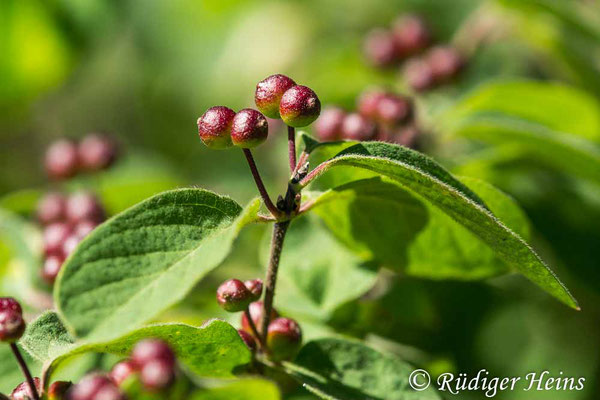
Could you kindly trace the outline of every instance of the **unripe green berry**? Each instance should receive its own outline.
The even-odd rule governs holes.
[[[217,293],[217,302],[223,309],[229,312],[235,312],[244,311],[252,301],[254,296],[247,288],[242,281],[235,279],[230,279],[219,286]]]
[[[236,114],[234,111],[229,108],[222,106],[216,106],[208,109],[197,121],[199,135],[204,144],[211,149],[224,149],[232,146],[231,130],[233,119]]]
[[[267,139],[268,133],[268,122],[263,114],[256,110],[247,108],[238,112],[233,119],[231,131],[231,138],[234,145],[243,148],[252,148],[261,144]]]
[[[321,109],[321,104],[319,98],[313,90],[305,86],[297,85],[287,90],[282,96],[279,109],[281,117],[288,126],[295,127],[304,127],[309,125],[319,117]]]
[[[277,318],[269,324],[267,339],[267,346],[270,351],[270,358],[274,361],[278,361],[291,360],[297,353],[301,347],[302,339],[302,333],[299,325],[294,320],[287,318]]]
[[[267,117],[277,119],[281,118],[279,112],[280,102],[283,95],[287,90],[296,85],[296,83],[290,78],[281,74],[276,74],[268,77],[258,83],[256,87],[255,96],[255,102],[258,109]]]

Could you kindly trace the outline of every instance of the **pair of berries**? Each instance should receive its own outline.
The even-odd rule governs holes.
[[[118,150],[114,141],[108,137],[96,134],[90,134],[78,143],[68,139],[61,139],[51,144],[48,148],[45,155],[45,169],[48,176],[53,179],[59,180],[69,178],[74,176],[81,171],[98,171],[107,168],[113,164],[117,157]]]
[[[238,331],[241,337],[250,349],[254,351],[257,347],[256,342],[260,333],[256,328],[262,326],[263,316],[263,303],[259,300],[262,293],[262,281],[258,279],[244,282],[236,279],[232,279],[223,283],[217,290],[217,303],[228,312],[235,312],[244,311],[241,318],[242,329]],[[297,322],[292,319],[280,317],[276,310],[272,309],[265,343],[270,359],[277,362],[292,359],[298,351],[302,342],[302,334],[301,329]]]
[[[289,127],[303,127],[311,124],[320,114],[321,105],[316,93],[306,86],[298,85],[290,78],[284,75],[277,74],[268,77],[257,84],[255,95],[255,104],[260,111],[249,108],[236,112],[225,106],[217,106],[209,108],[197,121],[199,136],[207,147],[215,149],[225,149],[233,145],[243,148],[252,148],[262,144],[268,137],[268,125],[267,118],[281,118]]]
[[[105,212],[99,201],[93,194],[86,192],[78,192],[68,196],[58,193],[49,193],[39,201],[37,209],[37,219],[44,227],[43,240],[45,259],[42,271],[42,277],[49,284],[53,284],[65,260],[73,251],[81,240],[85,237],[99,224],[105,220]]]
[[[455,48],[448,46],[437,46],[428,51],[425,55],[411,59],[404,65],[403,72],[404,78],[407,84],[414,90],[420,92],[428,90],[448,82],[455,78],[462,70],[465,65],[465,60],[461,53]]]

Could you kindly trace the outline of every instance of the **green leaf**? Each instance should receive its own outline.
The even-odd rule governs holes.
[[[77,355],[90,352],[115,354],[123,357],[128,356],[137,342],[146,338],[157,338],[166,341],[176,353],[179,361],[195,374],[205,377],[232,377],[237,369],[249,363],[251,359],[251,354],[234,327],[221,320],[211,320],[198,328],[183,324],[164,324],[147,326],[128,333],[114,340],[93,342],[87,341],[76,341],[69,333],[57,314],[53,312],[47,312],[29,325],[25,334],[20,343],[36,359],[43,362],[49,374],[63,362]]]
[[[39,200],[43,193],[41,190],[31,189],[25,189],[8,193],[0,197],[0,208],[2,208],[23,216],[28,217],[32,215],[36,209]]]
[[[346,149],[330,160],[322,164],[309,174],[302,184],[306,185],[326,171],[338,167],[354,167],[376,172],[394,180],[468,229],[494,250],[503,261],[520,272],[533,282],[564,303],[574,308],[578,308],[576,301],[556,276],[523,239],[516,234],[490,212],[477,195],[431,159],[417,152],[395,145],[377,142],[365,142]]]
[[[323,339],[306,343],[293,363],[286,363],[285,366],[289,373],[301,382],[308,390],[325,399],[356,400],[421,400],[440,399],[439,395],[431,388],[419,392],[412,389],[409,385],[408,379],[414,368],[397,358],[380,353],[360,343],[337,339]]]
[[[191,396],[191,400],[278,400],[281,398],[276,384],[270,381],[263,379],[253,378],[251,379],[245,379],[237,381],[221,387],[214,388],[198,391]]]
[[[200,189],[184,189],[161,193],[131,208],[103,224],[82,241],[75,252],[68,259],[62,269],[55,287],[55,303],[68,328],[77,337],[92,340],[102,340],[119,336],[149,320],[184,297],[200,279],[222,262],[229,252],[233,241],[243,226],[255,220],[259,206],[258,200],[252,202],[243,213],[240,206],[231,199]]]
[[[24,381],[24,377],[19,367],[9,346],[3,343],[0,347],[0,393],[10,394],[15,387]],[[40,370],[41,366],[38,362],[34,361],[26,352],[21,350],[21,353],[32,373]]]

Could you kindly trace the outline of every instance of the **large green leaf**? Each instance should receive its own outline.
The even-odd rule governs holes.
[[[276,384],[268,380],[255,378],[249,378],[234,382],[224,386],[198,391],[191,396],[191,400],[280,400],[280,395]]]
[[[90,352],[114,354],[127,357],[137,342],[145,338],[157,338],[168,342],[177,355],[179,361],[195,374],[207,377],[231,377],[237,369],[249,363],[251,359],[251,354],[234,327],[221,320],[211,320],[198,328],[183,324],[164,324],[147,326],[130,332],[114,340],[93,342],[89,341],[77,341],[69,333],[57,314],[53,312],[46,312],[30,325],[20,343],[33,357],[44,363],[48,375],[63,362],[77,355]]]
[[[201,278],[221,263],[229,252],[233,241],[242,227],[255,220],[259,206],[258,200],[251,203],[243,213],[239,205],[232,200],[201,189],[184,189],[161,193],[131,208],[100,226],[82,242],[65,263],[55,287],[55,299],[58,310],[70,330],[77,337],[95,340],[117,337],[147,321],[183,298]]]
[[[391,178],[465,227],[496,252],[498,257],[562,302],[574,308],[578,308],[576,301],[556,276],[523,239],[516,234],[494,215],[489,210],[477,195],[431,159],[417,152],[395,145],[377,142],[365,142],[351,147],[341,152],[336,156],[313,170],[302,183],[305,186],[320,175],[333,168],[351,167],[369,170]]]
[[[408,364],[392,356],[382,354],[360,343],[337,339],[322,339],[307,343],[302,349],[293,364],[287,362],[285,366],[289,373],[301,382],[308,390],[325,399],[342,400],[426,400],[441,399],[432,387],[422,391],[414,391],[409,384],[409,377],[414,368]]]

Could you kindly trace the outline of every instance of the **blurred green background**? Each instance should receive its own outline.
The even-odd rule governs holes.
[[[26,189],[50,188],[43,172],[42,158],[46,146],[59,137],[79,138],[90,132],[107,132],[120,140],[126,154],[119,167],[100,178],[112,212],[133,202],[140,187],[150,191],[191,184],[228,194],[243,205],[257,194],[240,151],[208,151],[197,138],[195,121],[208,107],[223,104],[235,109],[253,106],[254,84],[272,73],[284,73],[315,90],[324,104],[337,104],[352,108],[359,93],[371,85],[388,85],[405,91],[396,69],[380,71],[364,62],[360,47],[365,34],[376,26],[388,26],[394,18],[406,11],[422,14],[431,26],[435,39],[471,49],[468,69],[457,83],[418,98],[420,118],[430,136],[423,150],[459,174],[477,176],[492,182],[516,198],[531,219],[535,246],[580,301],[583,312],[574,312],[562,306],[524,280],[511,275],[473,282],[394,277],[375,300],[371,295],[336,308],[324,321],[307,322],[309,337],[333,330],[364,338],[374,346],[395,353],[434,372],[473,372],[485,367],[497,376],[519,376],[527,372],[548,370],[587,378],[582,392],[503,392],[497,399],[600,399],[600,276],[598,256],[600,245],[600,192],[598,185],[561,168],[561,154],[554,160],[532,160],[525,151],[504,159],[484,154],[481,146],[445,139],[443,116],[467,93],[487,81],[522,78],[565,83],[581,90],[596,113],[600,90],[600,8],[595,1],[508,0],[496,1],[462,0],[307,0],[303,1],[199,0],[2,0],[0,6],[0,196],[9,208],[25,210]],[[244,279],[261,271],[259,249],[264,227],[254,227],[245,232],[225,265],[205,280],[186,302],[164,318],[200,321],[218,314],[211,292],[217,283],[234,271]],[[283,134],[274,123],[269,140],[255,155],[271,194],[279,192],[287,177]],[[598,151],[600,132],[593,131],[585,144]],[[579,121],[577,111],[556,117]],[[477,393],[456,396],[462,398],[482,398]],[[131,191],[131,198],[123,199],[122,191]],[[544,107],[534,103],[524,107]]]

